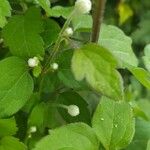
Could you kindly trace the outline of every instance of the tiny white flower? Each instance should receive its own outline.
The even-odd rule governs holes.
[[[34,58],[29,58],[28,61],[28,66],[32,68],[33,68],[37,66],[38,66],[39,62],[39,59],[36,57],[32,57]]]
[[[31,128],[30,126],[30,133],[35,133],[37,131],[37,127],[36,126],[32,126]]]
[[[72,36],[73,34],[73,29],[70,27],[66,28],[66,30],[64,31],[64,35],[67,36]]]
[[[80,114],[80,110],[78,106],[74,105],[69,105],[68,108],[68,113],[73,117],[78,116]]]
[[[90,12],[91,8],[92,10],[92,5],[91,0],[76,0],[75,4],[75,8],[77,11],[77,13],[85,14]]]
[[[57,63],[53,63],[52,65],[51,63],[51,67],[53,70],[57,70],[59,66]]]

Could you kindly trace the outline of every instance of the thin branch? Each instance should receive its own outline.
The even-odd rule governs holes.
[[[46,62],[45,66],[44,67],[44,73],[45,73],[51,68],[49,68],[51,63],[52,63],[56,56],[59,50],[61,42],[62,42],[62,38],[65,30],[69,25],[71,21],[73,16],[74,16],[75,12],[74,9],[73,11],[68,18],[65,23],[60,32],[56,42],[53,49],[52,50],[52,51]]]
[[[94,6],[92,7],[94,7],[93,12],[93,23],[92,34],[91,41],[95,43],[97,43],[99,39],[101,26],[103,20],[104,12],[105,8],[106,0],[95,0]]]

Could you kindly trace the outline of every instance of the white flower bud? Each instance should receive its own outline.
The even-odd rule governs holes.
[[[69,105],[68,108],[68,113],[73,117],[78,116],[80,114],[80,110],[78,106],[74,105]]]
[[[32,126],[31,128],[30,126],[30,133],[35,133],[37,131],[37,127],[36,126]]]
[[[75,5],[75,9],[77,10],[77,14],[78,13],[84,14],[89,13],[92,8],[92,4],[90,0],[76,0]]]
[[[53,63],[52,65],[51,63],[51,67],[53,70],[57,70],[59,66],[57,63]]]
[[[70,27],[66,28],[66,30],[64,31],[64,35],[67,36],[72,36],[73,34],[73,29]]]
[[[28,61],[28,66],[33,68],[37,66],[38,66],[39,62],[39,59],[36,57],[32,57],[34,58],[29,58]]]

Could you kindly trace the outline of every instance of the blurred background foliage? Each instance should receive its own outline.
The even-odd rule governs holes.
[[[51,98],[52,100],[54,97],[54,93],[56,97],[57,96],[56,92],[59,91],[63,93],[58,99],[64,104],[69,104],[70,102],[66,96],[65,91],[70,92],[66,95],[73,95],[78,98],[77,105],[83,107],[82,112],[80,117],[73,119],[68,116],[64,111],[60,109],[59,111],[55,108],[51,106],[51,102],[47,105],[40,103],[39,97],[36,92],[31,98],[32,102],[25,106],[22,111],[16,114],[16,118],[19,129],[17,136],[21,139],[24,139],[25,131],[28,127],[28,126],[37,124],[39,127],[39,132],[37,132],[29,142],[29,148],[33,146],[46,132],[45,128],[52,128],[59,126],[63,122],[67,123],[79,121],[83,121],[89,124],[91,118],[90,114],[92,114],[98,102],[99,95],[90,91],[89,87],[85,87],[85,83],[79,83],[75,81],[69,69],[70,62],[72,54],[67,53],[63,55],[69,55],[69,60],[63,62],[64,57],[58,58],[58,62],[62,62],[61,65],[63,69],[56,73],[52,73],[49,78],[45,77],[44,82],[45,86],[42,90],[42,98],[46,101]],[[133,39],[133,49],[139,61],[139,66],[143,67],[150,72],[150,0],[107,0],[104,19],[104,23],[118,26],[120,28],[129,36]],[[131,104],[134,107],[135,115],[139,117],[136,124],[136,131],[134,139],[130,146],[126,150],[146,150],[148,140],[150,139],[150,91],[143,87],[128,71],[120,70],[124,79],[126,98]],[[75,0],[51,0],[51,6],[52,8],[59,5],[63,6],[67,9],[57,10],[51,10],[51,14],[55,14],[51,18],[51,20],[47,20],[44,22],[45,30],[42,35],[45,42],[45,48],[47,49],[57,38],[60,28],[63,24],[67,16],[70,12],[71,8],[74,4]],[[26,9],[26,4],[29,6],[35,5],[35,0],[9,0],[12,8],[12,14],[22,14],[22,8]],[[83,20],[81,26],[87,26],[87,30],[83,31],[89,31],[88,28],[91,24],[89,23],[90,17],[88,16],[84,17],[80,16],[72,21],[73,26],[77,24],[78,20]],[[0,59],[10,55],[9,51],[2,43],[0,40]],[[59,84],[63,82],[66,88],[64,91],[62,91],[62,88]],[[72,93],[74,91],[67,91],[67,88],[72,88],[77,89],[76,92]],[[47,116],[48,120],[41,120],[45,118],[48,114],[54,117],[48,117]],[[26,114],[23,113],[30,113],[29,120]],[[59,114],[63,114],[66,118],[64,118]],[[149,56],[149,58],[144,58],[145,55]],[[85,107],[88,103],[89,108]],[[1,37],[1,29],[0,31],[0,39]],[[23,128],[22,124],[26,125]],[[77,90],[83,88],[84,90]],[[48,124],[52,125],[49,127]],[[64,69],[66,71],[64,74]]]

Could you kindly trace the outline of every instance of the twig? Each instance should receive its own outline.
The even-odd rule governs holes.
[[[106,0],[95,0],[94,7],[93,12],[94,10],[93,15],[93,24],[92,33],[91,42],[97,43],[99,39],[101,26],[103,20],[104,12],[105,8]]]

